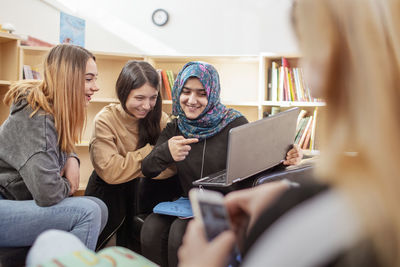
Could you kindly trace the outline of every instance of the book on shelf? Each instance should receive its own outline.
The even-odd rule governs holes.
[[[270,95],[270,100],[273,101],[277,101],[278,99],[278,83],[279,79],[278,74],[278,67],[276,62],[272,62],[272,67],[270,71],[271,78]]]
[[[159,86],[161,95],[163,100],[170,100],[172,99],[172,95],[170,91],[170,87],[167,75],[166,76],[166,71],[161,69],[157,69],[157,71],[159,75]]]
[[[21,45],[26,46],[36,46],[47,47],[51,47],[55,46],[55,45],[42,40],[28,35],[19,35],[21,38]]]
[[[305,117],[301,119],[300,120],[298,126],[295,128],[297,128],[296,132],[295,139],[294,143],[299,145],[300,140],[302,136],[304,133],[306,126],[307,125],[310,118],[311,117]]]
[[[281,112],[281,111],[280,107],[276,106],[272,107],[271,108],[271,114],[269,115],[274,115],[280,112]]]
[[[30,65],[23,65],[23,79],[34,79],[33,76],[33,74],[32,69]]]
[[[38,68],[37,67],[33,67],[33,65],[31,68],[33,76],[33,79],[40,80],[42,79],[41,75]]]
[[[170,87],[171,91],[171,94],[173,89],[174,83],[174,75],[172,71],[173,70],[168,70],[166,71]]]
[[[297,121],[296,131],[294,143],[298,145],[299,145],[300,148],[307,150],[315,150],[315,142],[316,128],[318,112],[318,108],[316,107],[313,112],[311,116],[307,116],[307,111],[303,110],[300,111]]]
[[[304,148],[302,147],[306,146],[305,141],[308,134],[308,131],[310,131],[310,126],[312,122],[312,116],[311,116],[309,117],[308,118],[307,123],[305,125],[303,132],[302,131],[301,136],[298,143],[299,147]]]
[[[38,80],[42,79],[41,75],[37,67],[32,67],[29,65],[23,65],[23,79],[33,79]]]
[[[269,82],[268,85],[268,91],[267,100],[272,101],[282,101],[315,102],[319,102],[322,100],[311,97],[309,88],[304,79],[302,69],[298,67],[292,67],[288,59],[284,57],[280,59],[280,62],[276,60],[271,62],[271,66],[268,75]]]
[[[316,123],[318,115],[318,108],[317,106],[314,110],[313,117],[314,118],[313,121],[311,130],[310,143],[309,149],[311,150],[315,150],[315,143],[316,127]]]

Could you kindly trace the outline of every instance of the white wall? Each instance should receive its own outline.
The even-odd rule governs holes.
[[[59,42],[59,10],[86,20],[86,47],[91,50],[133,53],[162,54],[255,54],[262,52],[292,53],[297,51],[295,40],[292,33],[289,18],[290,0],[164,0],[15,0],[0,0],[0,23],[11,22],[15,27],[18,33],[30,35],[55,44]],[[151,14],[157,8],[164,8],[169,12],[170,18],[168,24],[162,27],[155,26],[151,20]]]

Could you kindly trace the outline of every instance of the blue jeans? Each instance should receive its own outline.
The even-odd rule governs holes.
[[[53,229],[63,230],[72,233],[82,241],[89,249],[94,250],[99,235],[107,221],[108,213],[107,208],[101,200],[93,197],[70,197],[63,200],[55,205],[47,207],[40,207],[32,200],[17,201],[4,199],[0,194],[0,247],[14,247],[31,246],[38,235],[46,230]]]

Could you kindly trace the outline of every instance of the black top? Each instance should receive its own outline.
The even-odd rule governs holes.
[[[203,177],[222,170],[226,168],[228,136],[229,130],[235,127],[248,123],[247,119],[244,117],[239,117],[230,123],[219,133],[207,139],[191,145],[191,149],[188,156],[182,161],[176,163],[178,175],[183,191],[184,196],[187,196],[189,190],[193,187],[192,182],[202,177],[201,176],[203,149],[205,149],[204,152]],[[146,177],[151,178],[155,177],[173,163],[175,163],[170,153],[168,146],[168,140],[174,136],[182,135],[178,127],[177,120],[175,118],[172,122],[168,123],[166,127],[161,134],[153,150],[142,162],[142,172]]]

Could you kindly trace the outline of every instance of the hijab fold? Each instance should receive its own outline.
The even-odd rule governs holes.
[[[220,84],[218,72],[216,70],[212,65],[204,62],[189,62],[182,68],[175,81],[172,92],[173,96],[173,104],[172,111],[173,115],[177,116],[178,126],[180,130],[185,138],[198,138],[200,141],[206,139],[215,135],[225,128],[228,124],[237,118],[243,116],[241,113],[233,109],[227,107],[220,102]],[[188,119],[180,105],[180,101],[179,100],[182,89],[186,82],[191,77],[196,77],[200,80],[204,87],[207,95],[208,102],[202,113],[195,119]]]

